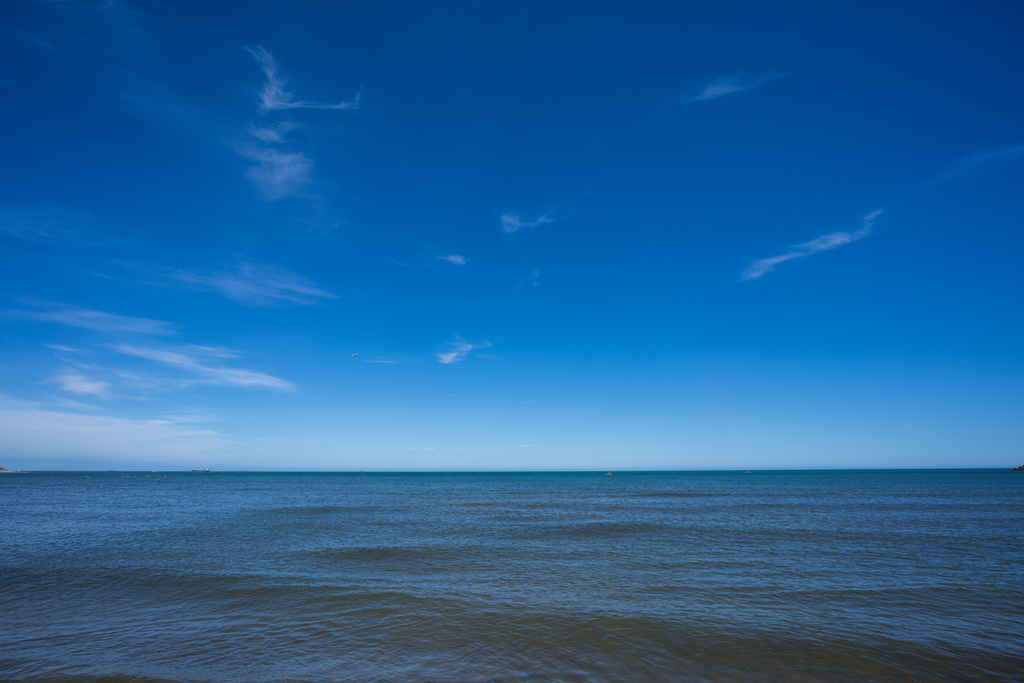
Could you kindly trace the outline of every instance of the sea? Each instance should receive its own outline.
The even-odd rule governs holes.
[[[997,470],[482,473],[58,472],[0,474],[0,681],[90,682],[243,682],[688,681],[1024,681],[1024,472]]]

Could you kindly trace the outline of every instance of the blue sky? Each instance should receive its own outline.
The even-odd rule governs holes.
[[[1024,245],[1024,5],[1006,0],[980,3],[154,2],[53,0],[8,2],[0,26],[0,260],[0,335],[0,466],[21,468],[406,469],[626,469],[1009,466],[1024,463],[1024,301],[1021,280]]]

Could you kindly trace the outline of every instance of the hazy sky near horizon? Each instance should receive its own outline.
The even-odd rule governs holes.
[[[21,468],[408,469],[624,469],[1009,466],[1024,463],[1024,40],[1024,4],[1008,0],[972,3],[648,2],[172,2],[14,0],[0,16],[0,260],[0,336],[0,466]]]

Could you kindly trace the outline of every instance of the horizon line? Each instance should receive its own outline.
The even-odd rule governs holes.
[[[1014,466],[948,466],[944,467],[824,467],[732,468],[647,469],[613,470],[602,469],[572,470],[555,469],[551,470],[512,470],[500,469],[492,470],[470,469],[380,469],[364,470],[346,469],[324,470],[319,469],[301,470],[217,470],[202,468],[206,471],[198,471],[191,469],[167,469],[149,470],[127,469],[85,469],[77,470],[55,469],[27,470],[0,470],[0,473],[22,474],[49,473],[109,473],[122,472],[131,473],[248,474],[607,474],[674,473],[697,472],[737,472],[742,473],[775,472],[908,471],[1014,470]]]

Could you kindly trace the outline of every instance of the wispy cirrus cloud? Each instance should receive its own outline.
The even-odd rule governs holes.
[[[8,313],[8,317],[48,322],[109,333],[124,333],[162,336],[179,334],[171,323],[152,319],[125,316],[72,306],[40,302],[36,304],[44,310],[15,310]]]
[[[284,121],[271,126],[260,126],[250,125],[249,134],[258,139],[265,142],[280,143],[285,142],[284,136],[291,131],[301,127],[299,124],[289,121]]]
[[[274,389],[289,390],[295,388],[292,383],[261,371],[226,367],[218,361],[240,357],[238,353],[229,349],[191,345],[173,346],[143,346],[125,343],[113,345],[113,350],[119,353],[160,363],[185,372],[192,376],[181,379],[185,386],[195,384],[208,384],[260,389],[270,388]]]
[[[457,335],[455,340],[448,343],[450,350],[436,354],[439,362],[443,364],[451,364],[463,361],[467,358],[470,352],[476,349],[488,348],[492,346],[489,341],[481,344],[475,344],[468,342]]]
[[[190,270],[173,270],[168,272],[169,277],[192,288],[213,290],[228,298],[252,307],[267,307],[284,303],[311,305],[322,299],[336,299],[338,296],[319,287],[313,282],[278,266],[255,264],[243,262],[234,269],[217,273],[206,273]]]
[[[5,36],[8,40],[15,40],[26,43],[45,50],[49,52],[61,52],[62,48],[50,41],[42,37],[38,32],[26,29],[16,29],[12,30],[8,29]],[[15,81],[4,81],[4,85],[13,85]]]
[[[568,218],[575,212],[575,206],[567,201],[546,211],[532,220],[523,218],[520,213],[512,212],[503,213],[500,217],[500,222],[503,232],[510,234],[523,230],[558,221]]]
[[[4,433],[4,453],[10,457],[48,457],[67,458],[69,453],[79,458],[90,457],[138,459],[140,453],[176,460],[223,451],[230,443],[216,431],[192,427],[184,420],[169,418],[142,420],[58,410],[46,405],[15,400],[0,395],[0,433]],[[94,411],[94,406],[81,406]]]
[[[169,323],[145,318],[135,318],[70,306],[50,305],[48,310],[34,311],[18,310],[7,315],[94,330],[108,334],[118,341],[88,350],[58,345],[53,347],[65,363],[74,367],[64,371],[51,378],[62,390],[107,398],[112,384],[106,380],[116,380],[118,388],[141,391],[178,390],[199,384],[231,386],[246,388],[289,390],[295,388],[292,383],[258,370],[229,367],[223,361],[239,358],[238,352],[220,347],[193,345],[171,345],[139,340],[147,337],[164,336],[178,333]],[[154,374],[148,367],[104,367],[75,360],[83,354],[94,355],[101,349],[152,362],[178,372]],[[95,378],[96,373],[107,375],[105,379]]]
[[[49,381],[58,385],[59,390],[75,393],[95,396],[99,398],[109,398],[110,383],[89,377],[76,370],[68,369],[53,376]]]
[[[683,104],[687,104],[715,99],[724,96],[738,93],[758,88],[787,74],[774,74],[755,79],[744,79],[740,73],[728,77],[707,83],[694,94],[681,96],[680,100]]]
[[[502,230],[507,233],[515,233],[522,229],[536,227],[548,223],[553,222],[553,218],[547,214],[542,215],[531,221],[522,219],[518,214],[510,213],[505,213],[500,218]]]
[[[95,217],[81,212],[70,211],[50,206],[29,208],[0,208],[0,234],[26,241],[49,242],[62,242],[76,244],[102,241],[103,223]]]
[[[75,216],[69,212],[48,208],[42,210],[32,209],[19,209],[7,208],[0,211],[0,233],[24,240],[49,240],[65,236],[71,232],[69,225]]]
[[[262,113],[277,110],[306,109],[358,109],[362,93],[357,93],[352,100],[335,103],[321,103],[305,101],[295,101],[292,93],[286,90],[287,78],[281,76],[276,61],[271,53],[261,46],[256,46],[247,49],[261,67],[267,79],[263,87],[259,92],[259,97],[261,101],[259,108]]]
[[[964,157],[951,164],[941,173],[922,185],[928,185],[937,183],[963,176],[982,173],[989,168],[1001,164],[1016,162],[1024,159],[1024,145],[1018,145],[996,150],[976,153]]]
[[[307,186],[312,183],[312,173],[313,161],[302,152],[288,152],[270,148],[252,148],[241,151],[242,155],[260,164],[250,167],[246,172],[246,177],[253,182],[268,201],[274,201],[290,196],[301,196]]]
[[[524,280],[517,283],[516,288],[517,289],[527,286],[539,287],[540,283],[540,273],[538,268],[534,268],[531,274]]]
[[[831,250],[859,240],[871,234],[876,219],[882,213],[882,209],[878,209],[864,216],[862,226],[859,230],[851,232],[839,232],[827,234],[806,242],[794,246],[786,253],[776,256],[757,260],[750,264],[740,275],[740,280],[757,279],[774,270],[778,264],[788,261],[805,258],[820,252]]]
[[[435,447],[418,448],[406,448],[410,451],[432,451],[455,452],[474,452],[488,450],[496,450],[496,447],[463,447],[441,448]]]
[[[312,181],[313,160],[302,151],[285,151],[272,146],[286,143],[284,135],[300,126],[292,121],[285,121],[270,125],[250,125],[249,134],[265,144],[255,146],[248,144],[239,146],[236,151],[259,164],[246,170],[246,177],[254,183],[267,201],[274,201],[291,196],[303,196]],[[273,55],[262,46],[246,48],[262,69],[267,80],[258,93],[260,104],[257,109],[262,114],[278,110],[309,109],[357,109],[360,101],[359,92],[352,101],[329,104],[298,100],[286,89],[287,79],[281,75]]]
[[[467,266],[470,259],[464,256],[457,254],[440,255],[410,254],[406,254],[401,261],[393,257],[387,257],[386,260],[391,264],[405,268],[435,268],[442,267],[436,262],[443,261],[458,266]]]

